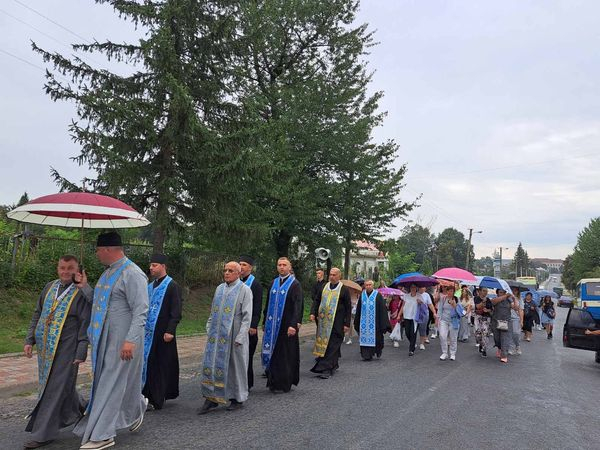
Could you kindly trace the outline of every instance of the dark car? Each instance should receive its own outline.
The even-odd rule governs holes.
[[[595,361],[600,364],[600,335],[589,335],[585,334],[585,330],[600,330],[600,320],[595,320],[592,316],[590,312],[585,309],[573,307],[569,310],[565,324],[563,328],[563,347],[587,350],[595,352]]]
[[[559,307],[566,307],[571,308],[575,305],[574,304],[572,297],[568,296],[561,296],[558,300],[558,302],[557,303]]]

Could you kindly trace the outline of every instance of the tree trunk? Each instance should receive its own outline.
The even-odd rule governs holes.
[[[344,279],[348,279],[349,274],[350,258],[350,254],[352,247],[352,243],[351,238],[352,237],[348,236],[347,237],[344,244],[345,251],[344,260]]]
[[[289,257],[289,250],[291,242],[291,237],[286,230],[281,230],[276,233],[274,240],[276,251],[278,257]]]
[[[162,163],[157,182],[157,199],[156,220],[153,233],[153,251],[156,253],[164,253],[164,246],[167,236],[167,232],[170,219],[169,210],[169,198],[170,196],[169,181],[173,171],[173,149],[171,145],[167,144],[162,148],[160,158]]]

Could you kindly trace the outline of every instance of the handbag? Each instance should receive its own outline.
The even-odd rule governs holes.
[[[509,327],[509,321],[507,320],[503,320],[497,319],[496,322],[496,329],[502,331],[508,331]]]

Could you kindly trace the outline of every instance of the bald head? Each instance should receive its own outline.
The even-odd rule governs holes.
[[[336,284],[340,281],[341,277],[341,272],[339,268],[335,267],[334,267],[330,269],[329,278],[329,282],[332,284]]]
[[[235,261],[231,261],[226,263],[224,267],[223,274],[224,281],[229,284],[236,281],[240,277],[241,271],[241,267],[239,263]]]

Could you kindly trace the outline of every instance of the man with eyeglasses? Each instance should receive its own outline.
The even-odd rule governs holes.
[[[207,322],[207,339],[201,373],[201,392],[205,399],[203,406],[198,410],[198,414],[202,415],[229,401],[227,411],[239,410],[248,397],[248,383],[247,374],[249,351],[249,332],[252,316],[252,290],[240,280],[241,268],[239,263],[232,261],[225,264],[223,272],[224,283],[220,284],[216,289],[211,308],[211,313]]]

